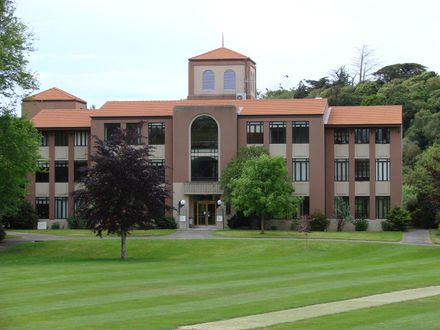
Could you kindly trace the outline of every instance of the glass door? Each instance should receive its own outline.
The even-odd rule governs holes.
[[[198,226],[202,226],[215,225],[215,202],[213,201],[199,201],[198,200],[196,210],[197,208],[196,215],[196,221],[195,225]]]

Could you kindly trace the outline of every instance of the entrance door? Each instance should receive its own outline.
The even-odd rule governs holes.
[[[197,201],[196,212],[196,220],[195,225],[198,226],[202,226],[215,225],[215,202],[213,201]]]

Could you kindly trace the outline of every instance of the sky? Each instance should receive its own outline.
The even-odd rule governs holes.
[[[40,83],[40,90],[57,87],[86,100],[89,106],[101,107],[108,100],[170,100],[187,98],[187,82],[188,58],[221,47],[223,32],[224,46],[252,58],[257,64],[257,90],[295,87],[301,79],[320,79],[343,65],[350,69],[358,49],[365,45],[373,50],[379,68],[390,64],[412,62],[423,64],[430,70],[440,73],[440,44],[437,39],[439,28],[440,1],[432,0],[332,0],[239,0],[210,1],[206,0],[157,0],[15,0],[17,17],[21,18],[33,33],[35,50],[30,56],[29,68],[35,72]]]

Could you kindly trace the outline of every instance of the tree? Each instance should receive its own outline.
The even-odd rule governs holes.
[[[358,84],[368,79],[372,72],[378,65],[377,60],[375,57],[374,50],[366,45],[361,46],[363,47],[357,49],[357,55],[353,60],[352,64],[356,73],[355,75],[358,79]]]
[[[231,200],[236,209],[242,211],[246,217],[255,213],[260,219],[260,223],[261,233],[264,234],[264,221],[269,217],[275,216],[279,217],[284,216],[290,216],[296,213],[298,206],[299,198],[293,195],[293,189],[291,181],[288,177],[285,161],[282,157],[271,157],[267,155],[261,155],[260,157],[251,159],[246,161],[243,173],[237,178],[232,181]]]
[[[28,53],[33,51],[32,42],[32,34],[28,32],[26,25],[18,18],[14,16],[15,8],[11,0],[1,0],[0,3],[0,100],[2,99],[11,105],[21,93],[16,90],[20,90],[24,92],[34,90],[37,86],[37,82],[32,72],[27,68],[28,62]]]
[[[338,196],[335,199],[334,209],[333,211],[333,215],[337,221],[337,231],[342,231],[345,223],[348,222],[352,222],[353,218],[350,213],[349,206],[344,200],[342,197]]]
[[[27,200],[22,200],[20,206],[19,204],[18,209],[10,213],[5,214],[2,219],[3,224],[6,228],[17,229],[36,229],[38,220],[37,214],[35,210],[32,205]]]
[[[40,135],[27,118],[18,118],[11,114],[6,113],[0,116],[0,212],[0,219],[3,213],[11,213],[17,208],[26,195],[27,189],[28,177],[29,173],[37,170],[37,160],[39,157],[39,149]]]
[[[226,202],[231,202],[231,194],[233,187],[232,185],[233,181],[241,176],[245,167],[245,165],[248,160],[257,158],[264,154],[269,155],[268,151],[264,147],[258,146],[252,146],[248,147],[241,147],[236,157],[229,162],[226,166],[222,172],[221,176],[220,185],[224,192],[223,195]]]
[[[126,237],[130,230],[135,226],[145,227],[152,226],[157,219],[164,215],[165,211],[171,209],[165,202],[169,195],[169,188],[164,182],[163,169],[155,166],[148,159],[151,147],[145,145],[137,146],[130,144],[135,138],[135,130],[120,130],[112,139],[105,141],[96,138],[96,153],[91,156],[92,165],[87,168],[82,180],[85,188],[74,193],[74,200],[81,205],[77,214],[88,219],[89,225],[98,236],[102,236],[102,232],[115,233],[121,237],[121,259],[127,259],[126,246]]]
[[[383,82],[389,82],[395,79],[405,79],[422,74],[422,73],[426,72],[426,66],[416,63],[396,63],[398,64],[389,65],[382,68],[372,74],[380,81]]]

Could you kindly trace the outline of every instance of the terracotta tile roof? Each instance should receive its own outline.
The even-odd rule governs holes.
[[[36,128],[79,128],[90,127],[91,123],[91,119],[90,117],[96,110],[89,110],[67,109],[43,109],[34,116],[31,120]]]
[[[299,99],[255,100],[208,100],[192,100],[170,101],[110,101],[105,103],[98,111],[93,113],[92,117],[122,117],[165,116],[172,116],[174,106],[189,106],[232,105],[237,107],[240,111],[239,115],[302,115],[323,115],[327,105],[327,99]]]
[[[398,125],[402,124],[402,106],[398,105],[382,105],[380,106],[336,106],[332,107],[327,125],[380,125],[385,124],[394,125]]]
[[[227,48],[222,47],[213,50],[193,57],[189,59],[191,61],[196,60],[244,60],[248,59],[252,61],[253,62],[249,57]]]
[[[84,103],[86,103],[86,101],[82,100],[82,99],[55,87],[49,89],[36,94],[25,98],[25,101],[30,101],[34,100],[39,101],[76,101]]]

